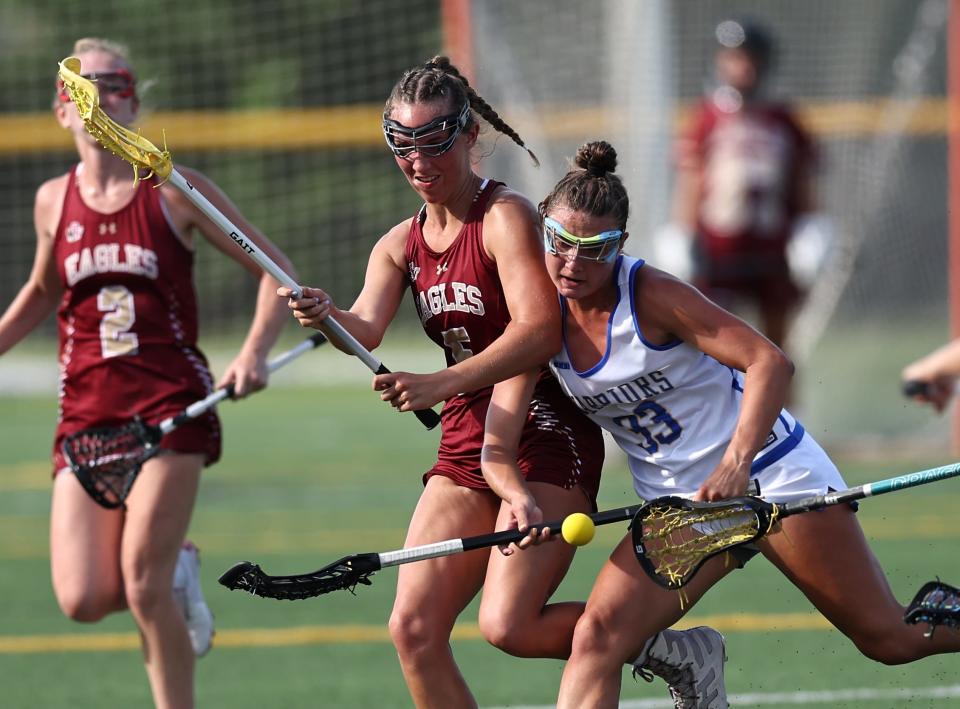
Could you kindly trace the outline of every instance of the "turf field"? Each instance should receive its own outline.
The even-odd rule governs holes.
[[[190,535],[202,549],[202,572],[208,600],[216,615],[218,634],[214,650],[198,664],[199,707],[404,707],[410,705],[385,627],[394,588],[395,570],[380,571],[373,586],[302,602],[278,602],[227,591],[215,583],[219,573],[234,562],[250,558],[274,573],[309,571],[350,552],[391,550],[402,544],[405,522],[419,491],[419,475],[431,461],[439,433],[424,431],[413,417],[396,415],[360,384],[335,388],[274,388],[240,404],[224,404],[225,454],[220,464],[206,472]],[[92,627],[71,623],[60,616],[50,588],[47,550],[49,499],[47,453],[56,407],[50,396],[0,397],[0,705],[7,707],[149,707],[149,696],[130,616],[120,614]],[[960,704],[960,661],[955,657],[933,658],[902,668],[886,668],[861,658],[849,642],[830,627],[793,588],[761,558],[716,588],[688,618],[691,624],[711,623],[728,638],[727,687],[743,706],[770,707],[789,704],[835,707],[948,707]],[[935,574],[960,582],[956,513],[960,506],[960,481],[953,480],[868,501],[862,506],[861,520],[900,597],[904,600]],[[475,605],[463,617],[455,638],[455,652],[482,707],[547,706],[554,700],[562,667],[561,662],[511,659],[483,643],[475,628]],[[596,540],[581,550],[557,599],[584,598],[595,573],[625,526],[599,528]],[[947,462],[940,457],[840,465],[850,485]],[[636,682],[624,672],[623,707],[667,707],[663,683]],[[601,498],[603,508],[633,502],[623,463],[616,458],[608,463]]]

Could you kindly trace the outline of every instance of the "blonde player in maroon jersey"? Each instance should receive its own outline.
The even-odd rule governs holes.
[[[496,181],[481,178],[471,167],[471,152],[479,132],[477,115],[523,148],[523,141],[474,90],[446,57],[437,57],[403,74],[386,103],[382,128],[399,168],[425,204],[417,213],[394,227],[373,247],[362,292],[349,310],[338,310],[324,291],[311,287],[289,304],[301,325],[313,327],[331,314],[370,350],[377,347],[409,288],[426,334],[444,350],[447,368],[429,375],[398,373],[376,376],[373,386],[400,411],[423,409],[443,400],[442,433],[437,463],[423,476],[424,489],[409,525],[405,546],[484,533],[509,526],[515,513],[519,526],[594,508],[604,450],[599,430],[576,411],[545,367],[541,370],[523,424],[517,428],[519,466],[533,495],[504,504],[486,482],[481,469],[481,452],[491,396],[497,382],[543,364],[560,347],[559,312],[556,296],[543,264],[537,211],[526,198]],[[448,644],[456,617],[483,588],[478,622],[486,639],[513,656],[565,658],[569,655],[573,628],[583,609],[582,602],[547,603],[571,564],[574,547],[556,543],[535,554],[471,552],[404,566],[400,570],[390,629],[411,696],[418,707],[476,707]],[[279,295],[292,296],[290,289],[280,288]]]
[[[73,103],[59,90],[54,109],[59,124],[72,133],[80,160],[68,173],[45,182],[37,191],[35,209],[37,248],[31,276],[0,319],[0,353],[6,352],[56,309],[60,339],[59,417],[54,446],[54,475],[50,538],[53,587],[62,611],[79,622],[95,622],[110,613],[129,607],[141,632],[147,673],[156,707],[175,708],[193,707],[194,656],[208,650],[213,625],[199,588],[195,548],[184,543],[202,468],[220,458],[220,427],[212,412],[168,434],[161,443],[166,452],[147,461],[123,511],[102,509],[86,494],[61,456],[59,443],[66,435],[89,427],[117,425],[138,415],[153,424],[210,393],[214,384],[204,356],[197,347],[197,316],[192,274],[195,231],[259,278],[259,294],[252,324],[240,352],[221,377],[220,385],[231,383],[240,397],[267,385],[266,357],[287,317],[274,292],[278,283],[251,264],[216,227],[173,187],[158,185],[155,178],[134,185],[129,164],[103,150],[85,130]],[[102,108],[121,125],[135,120],[139,106],[135,75],[122,46],[103,39],[81,39],[74,46],[84,75],[97,81]],[[187,178],[290,273],[289,261],[245,220],[215,185],[198,172],[181,168]],[[173,587],[176,566],[180,586],[177,599]]]

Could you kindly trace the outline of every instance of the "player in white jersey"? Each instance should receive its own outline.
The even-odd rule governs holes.
[[[620,254],[614,262],[613,275],[618,298],[607,323],[607,348],[600,360],[584,370],[578,369],[565,346],[549,363],[565,391],[592,419],[609,431],[627,455],[635,490],[645,500],[665,495],[694,497],[714,470],[720,467],[735,430],[744,394],[744,374],[679,338],[657,344],[648,340],[638,326],[634,306],[635,282],[645,261]],[[738,492],[762,490],[767,499],[781,502],[846,487],[835,466],[786,409],[780,411],[749,467],[748,484]],[[802,455],[804,466],[796,465]],[[790,461],[782,460],[793,451]]]
[[[615,170],[617,154],[609,144],[597,141],[580,147],[575,165],[540,205],[544,226],[545,260],[563,305],[563,349],[551,362],[554,372],[581,409],[612,434],[629,457],[635,486],[642,498],[670,494],[701,500],[718,500],[753,492],[778,502],[846,487],[829,457],[782,407],[794,367],[782,351],[758,332],[675,277],[622,254],[628,211],[628,196]],[[839,506],[783,519],[778,529],[756,545],[867,657],[888,664],[906,663],[932,654],[960,651],[960,630],[945,627],[928,639],[924,627],[903,623],[904,607],[897,601],[860,528],[851,506]],[[677,622],[710,587],[745,560],[719,555],[707,561],[685,589],[684,599],[649,579],[636,561],[628,532],[601,571],[574,634],[572,652],[561,682],[558,708],[617,706],[622,664],[644,649],[647,638]],[[507,498],[522,498],[522,478],[502,463],[489,471],[491,486]],[[523,411],[530,382],[518,377],[509,398],[505,387],[490,409],[503,417],[516,407]],[[510,451],[511,440],[490,441],[502,457]],[[699,706],[718,706],[705,696]],[[945,593],[958,594],[957,589],[942,584]]]

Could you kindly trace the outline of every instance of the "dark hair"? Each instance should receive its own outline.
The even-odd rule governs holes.
[[[743,49],[762,70],[768,69],[773,63],[775,57],[776,45],[775,39],[769,30],[758,22],[748,18],[725,20],[719,23],[715,30],[716,40],[721,48],[732,49]]]
[[[617,155],[615,149],[605,141],[595,141],[581,145],[573,161],[573,167],[555,186],[539,206],[541,217],[557,206],[564,206],[572,210],[598,217],[612,216],[616,219],[618,228],[625,230],[629,212],[629,198],[621,178],[612,172],[617,168]]]
[[[437,55],[421,66],[407,70],[394,86],[385,104],[384,117],[388,116],[397,103],[419,103],[442,99],[448,99],[455,110],[459,110],[465,102],[469,102],[470,108],[491,125],[495,130],[508,136],[528,153],[535,164],[539,166],[539,161],[534,153],[528,148],[520,137],[469,84],[467,80],[446,56]],[[475,121],[472,113],[465,128],[471,127]]]

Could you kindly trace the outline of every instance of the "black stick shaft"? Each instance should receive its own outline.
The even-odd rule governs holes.
[[[379,554],[381,568],[478,549],[519,542],[528,534],[517,530],[506,530],[501,532],[443,541]],[[642,505],[637,505],[598,512],[588,515],[597,526],[632,519]],[[558,534],[564,521],[560,520],[533,526],[539,530],[549,529],[552,534]]]

